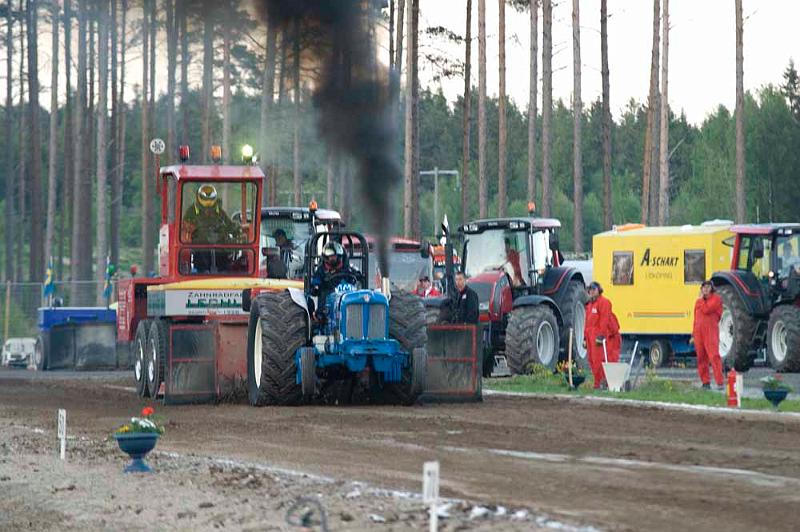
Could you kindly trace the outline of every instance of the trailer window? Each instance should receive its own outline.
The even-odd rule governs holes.
[[[634,280],[633,252],[627,251],[613,252],[612,275],[612,285],[632,285]]]
[[[701,283],[706,280],[705,257],[705,250],[684,250],[684,284],[690,284]]]

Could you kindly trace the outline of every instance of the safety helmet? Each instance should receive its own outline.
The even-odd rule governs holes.
[[[217,192],[214,186],[210,184],[202,184],[198,190],[196,196],[198,204],[205,208],[213,208],[217,203],[218,199]]]
[[[344,248],[340,243],[336,242],[328,242],[324,247],[322,251],[322,255],[324,262],[330,264],[334,264],[339,262],[343,259],[344,253]],[[337,260],[335,262],[331,259],[335,258]]]

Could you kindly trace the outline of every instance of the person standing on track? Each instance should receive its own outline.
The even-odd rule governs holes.
[[[707,280],[702,283],[700,296],[696,302],[694,312],[693,339],[697,357],[697,368],[703,389],[710,389],[709,363],[712,368],[717,389],[721,390],[723,386],[723,377],[722,364],[719,352],[719,324],[722,313],[722,300],[716,293],[712,282]]]
[[[602,295],[603,291],[602,286],[596,282],[592,282],[587,288],[589,300],[586,304],[586,318],[583,345],[588,352],[587,356],[594,379],[594,388],[598,389],[605,385],[605,376],[602,364],[606,359],[606,351],[608,362],[618,362],[620,357],[621,341],[618,322],[612,311],[612,303]]]

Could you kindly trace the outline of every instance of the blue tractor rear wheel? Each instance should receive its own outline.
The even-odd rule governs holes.
[[[400,383],[385,383],[375,399],[380,403],[389,404],[398,404],[410,406],[416,403],[424,389],[424,378],[427,362],[427,352],[425,348],[427,342],[426,311],[421,299],[415,295],[402,291],[394,291],[389,303],[389,335],[400,343],[404,351],[409,353],[409,363],[403,370]]]

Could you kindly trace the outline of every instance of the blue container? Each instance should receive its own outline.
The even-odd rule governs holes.
[[[38,325],[40,330],[45,331],[49,330],[56,326],[70,324],[95,323],[107,323],[116,324],[116,311],[105,307],[43,307],[38,309]]]
[[[143,458],[155,447],[160,435],[154,432],[131,432],[115,434],[114,436],[121,450],[127,454],[132,458],[132,462],[123,469],[125,473],[140,473],[152,472],[152,469],[144,462]]]

